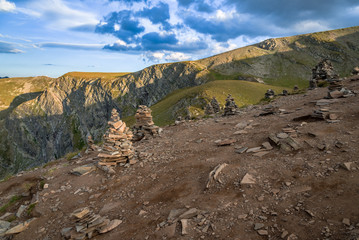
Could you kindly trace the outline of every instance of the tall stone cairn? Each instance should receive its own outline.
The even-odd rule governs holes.
[[[154,124],[151,113],[152,111],[150,108],[144,105],[140,105],[135,115],[136,123],[134,127],[134,140],[140,140],[146,136],[154,136],[159,134],[159,132],[160,128]]]
[[[213,97],[210,103],[213,109],[214,113],[216,113],[220,112],[220,106],[216,98],[214,97]]]
[[[112,109],[111,118],[108,123],[109,127],[104,136],[104,143],[102,149],[104,150],[98,154],[99,159],[100,157],[99,165],[110,166],[115,166],[119,163],[128,163],[132,159],[134,155],[134,151],[132,145],[131,139],[133,138],[133,134],[126,125],[125,122],[121,121],[118,113],[116,109]]]
[[[312,77],[309,84],[310,84],[309,88],[312,89],[316,88],[317,87],[319,82],[326,81],[335,80],[333,79],[338,79],[339,76],[337,74],[334,70],[333,66],[330,60],[326,59],[324,59],[315,66],[312,70]]]
[[[224,114],[222,115],[226,116],[231,115],[235,115],[238,108],[238,107],[235,103],[233,97],[229,94],[226,99],[226,105],[225,103]]]

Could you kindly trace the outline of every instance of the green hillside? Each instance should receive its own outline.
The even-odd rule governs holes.
[[[264,97],[264,93],[270,88],[272,89],[277,93],[278,93],[287,88],[251,82],[235,80],[218,80],[216,81],[212,81],[199,86],[177,90],[167,96],[159,102],[151,107],[154,121],[156,125],[163,126],[173,123],[176,117],[179,116],[186,117],[189,113],[191,118],[195,118],[204,116],[204,106],[215,96],[222,107],[224,107],[225,101],[228,94],[232,95],[236,103],[240,107],[257,103]],[[128,125],[134,125],[134,117],[132,116],[124,119]]]

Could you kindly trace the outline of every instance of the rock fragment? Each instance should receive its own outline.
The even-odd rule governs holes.
[[[254,177],[248,173],[246,173],[244,177],[242,179],[240,183],[242,185],[251,184],[255,184],[256,182]]]

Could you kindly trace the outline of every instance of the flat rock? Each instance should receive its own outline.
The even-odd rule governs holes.
[[[262,236],[264,236],[268,235],[268,231],[266,230],[258,230],[257,233]]]
[[[162,231],[163,235],[166,235],[168,237],[174,237],[174,236],[176,232],[177,222],[174,223],[166,227],[164,227]]]
[[[91,173],[91,172],[96,170],[96,166],[93,164],[89,164],[85,165],[75,168],[71,171],[72,174],[80,176],[85,175]]]
[[[257,152],[260,152],[261,150],[262,152],[261,147],[253,147],[255,148],[251,148],[246,151],[248,153],[255,152],[253,153]]]
[[[354,164],[353,162],[347,162],[343,163],[342,167],[348,171],[352,171],[351,170]]]
[[[241,129],[245,129],[243,128],[247,127],[248,123],[245,121],[243,121],[241,122],[237,124],[236,124],[235,128]]]
[[[87,207],[83,207],[85,208],[81,208],[76,210],[72,213],[72,217],[73,216],[79,219],[83,218],[85,215],[91,212],[89,208]]]
[[[269,142],[265,142],[261,145],[267,150],[272,150],[273,148]]]
[[[10,229],[5,232],[5,235],[9,235],[19,233],[27,229],[31,222],[32,222],[37,219],[35,218],[31,218],[33,219],[30,219],[24,222],[17,225]]]
[[[248,134],[248,132],[244,130],[240,130],[233,133],[235,135]]]
[[[198,215],[198,211],[199,213],[198,209],[194,208],[192,208],[188,210],[179,216],[179,219],[189,219],[194,217]]]
[[[254,184],[256,183],[254,177],[251,175],[247,173],[246,173],[244,177],[242,179],[240,183],[241,185],[248,184]]]
[[[286,133],[279,133],[275,136],[277,136],[277,138],[282,139],[288,138],[289,135]]]
[[[100,234],[108,232],[112,230],[118,226],[122,223],[122,220],[116,219],[113,220],[109,222],[110,223],[100,229],[99,233],[102,233]]]
[[[248,147],[241,147],[243,148],[239,148],[235,150],[236,153],[241,154],[245,152],[247,149],[248,151]]]
[[[227,146],[232,144],[236,142],[236,139],[223,139],[225,140],[221,140],[217,142],[216,141],[217,146]]]
[[[169,221],[173,220],[177,218],[187,210],[185,209],[172,209],[169,214],[167,218],[168,222]]]
[[[21,205],[18,210],[16,214],[16,217],[20,218],[23,213],[27,207],[27,205]]]
[[[350,219],[346,218],[345,217],[342,221],[342,223],[348,226],[350,226]]]
[[[6,221],[0,220],[0,234],[2,234],[6,232],[9,228],[11,224],[11,223]]]
[[[187,235],[188,233],[188,219],[181,219],[182,230],[181,234],[183,235]]]
[[[254,226],[254,230],[258,230],[264,227],[265,225],[262,223],[255,223]]]

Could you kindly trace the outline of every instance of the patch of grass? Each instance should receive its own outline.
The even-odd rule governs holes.
[[[65,155],[66,160],[70,161],[68,160],[70,160],[78,154],[80,153],[80,149],[79,151],[71,152]]]
[[[45,184],[45,180],[41,180],[39,184],[40,189],[43,189]]]
[[[34,204],[30,204],[28,207],[27,211],[27,215],[30,216],[32,212],[36,205],[36,203],[32,203]]]
[[[12,174],[8,173],[0,182],[5,182],[12,178],[14,176]]]
[[[12,206],[22,198],[21,196],[16,195],[12,197],[11,198],[7,203],[0,207],[0,212],[2,213],[6,212],[7,209]]]

